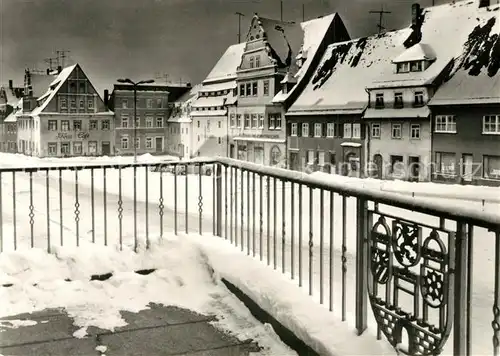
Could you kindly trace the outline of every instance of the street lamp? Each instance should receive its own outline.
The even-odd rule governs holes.
[[[137,112],[137,87],[142,84],[147,84],[152,83],[155,81],[153,80],[142,80],[137,82],[133,82],[133,81],[127,78],[123,79],[118,79],[117,82],[130,84],[133,86],[134,100],[134,126],[133,124],[134,132],[134,143],[133,141],[134,149],[134,163],[138,162],[137,161],[137,144],[136,146],[137,130],[136,120]]]

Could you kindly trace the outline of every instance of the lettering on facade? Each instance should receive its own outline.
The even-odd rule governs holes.
[[[77,134],[77,138],[80,139],[85,140],[89,138],[90,134],[87,132],[80,132]]]
[[[57,139],[66,140],[70,140],[72,139],[72,135],[68,133],[64,133],[60,132],[61,133],[57,133],[56,137]]]
[[[279,139],[281,138],[280,135],[276,134],[244,134],[239,137],[257,138],[274,139]]]

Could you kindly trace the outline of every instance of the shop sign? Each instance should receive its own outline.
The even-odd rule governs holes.
[[[89,138],[90,134],[87,132],[80,132],[77,134],[77,138],[80,139],[85,140]]]
[[[279,139],[281,138],[279,134],[245,134],[240,136],[241,137],[256,138],[273,139]]]
[[[72,139],[72,135],[68,133],[60,132],[61,133],[57,133],[56,137],[57,139],[66,140],[70,140]]]

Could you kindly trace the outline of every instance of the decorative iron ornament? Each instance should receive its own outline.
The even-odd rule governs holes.
[[[35,247],[34,246],[34,218],[35,214],[34,213],[33,192],[33,172],[29,172],[29,184],[30,192],[29,213],[29,218],[30,230],[31,244],[31,248]]]
[[[368,244],[371,276],[368,280],[368,289],[370,301],[378,326],[392,345],[403,354],[412,355],[439,355],[451,332],[453,309],[453,281],[451,277],[455,261],[454,250],[454,233],[442,230],[432,229],[428,236],[422,238],[422,227],[414,222],[394,220],[390,228],[385,217],[381,215],[370,231]],[[413,308],[405,311],[400,304],[400,291],[411,297]],[[402,345],[404,330],[408,336],[408,345]],[[429,310],[436,310],[437,318],[430,318]],[[446,236],[448,241],[448,251],[440,236]],[[379,288],[384,288],[386,293],[379,293]]]

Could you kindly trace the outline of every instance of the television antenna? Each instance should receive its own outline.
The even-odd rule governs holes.
[[[385,28],[383,25],[383,18],[384,14],[389,14],[393,13],[389,11],[385,11],[383,8],[383,4],[381,7],[381,10],[375,11],[376,10],[369,11],[369,13],[374,14],[378,14],[379,16],[379,22],[377,26],[378,28],[378,33],[380,34]]]

